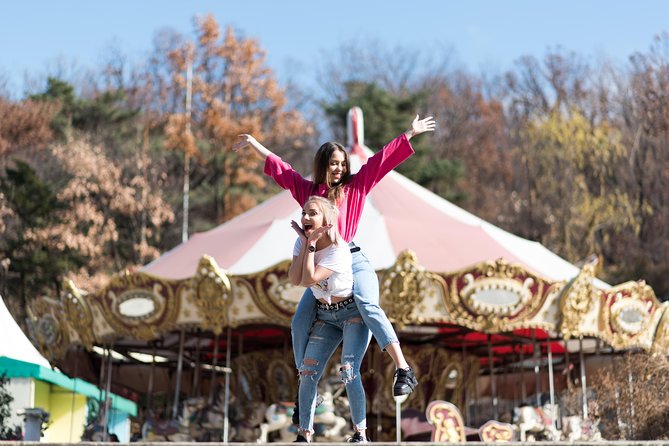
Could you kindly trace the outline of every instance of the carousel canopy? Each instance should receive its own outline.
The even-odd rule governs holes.
[[[0,344],[0,374],[4,373],[10,378],[32,378],[52,384],[64,389],[68,389],[91,398],[100,398],[100,389],[94,385],[77,378],[71,378],[57,370],[52,369],[50,363],[35,347],[21,329],[14,319],[4,303],[4,299],[0,295],[0,326],[3,334]],[[111,398],[112,407],[134,416],[137,414],[137,404],[117,395],[112,393]]]
[[[4,299],[0,295],[0,326],[2,329],[3,335],[0,341],[0,358],[7,358],[12,360],[16,360],[49,368],[51,367],[49,362],[33,345],[28,338],[23,332],[12,316],[4,302]]]
[[[376,270],[386,269],[395,262],[400,252],[410,249],[421,264],[429,271],[442,272],[458,271],[481,262],[503,258],[510,263],[519,264],[544,277],[556,281],[573,279],[580,270],[540,244],[511,234],[477,217],[393,171],[384,178],[368,195],[360,226],[354,240],[362,248]],[[291,257],[296,235],[290,224],[291,220],[299,221],[301,210],[288,190],[283,192],[230,221],[206,232],[194,234],[189,240],[168,252],[142,269],[145,273],[171,279],[181,279],[193,276],[199,261],[205,255],[212,257],[220,267],[232,274],[246,274],[260,271]],[[362,112],[356,106],[349,114],[349,147],[353,172],[357,170],[373,152],[362,144],[363,139]],[[607,288],[606,284],[598,282],[598,287]]]

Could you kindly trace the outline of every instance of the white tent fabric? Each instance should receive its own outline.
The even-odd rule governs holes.
[[[51,368],[51,366],[46,358],[42,356],[25,335],[12,316],[4,302],[4,300],[0,294],[0,327],[2,327],[2,333],[0,345],[0,357],[7,357],[13,359],[36,364],[44,367]]]

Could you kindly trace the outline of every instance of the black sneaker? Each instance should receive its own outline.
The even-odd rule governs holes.
[[[368,443],[371,441],[365,436],[359,432],[355,432],[353,436],[346,441],[349,443]]]
[[[405,369],[400,368],[396,370],[395,374],[396,380],[394,384],[393,391],[393,396],[407,395],[413,392],[418,383],[413,371],[410,367]]]
[[[296,440],[293,442],[300,442],[309,443],[309,442],[303,435],[299,434],[297,434]]]
[[[299,425],[299,396],[297,396],[295,400],[295,405],[294,410],[292,416],[292,423],[295,425]],[[316,399],[316,407],[318,407],[322,404],[324,400],[323,396],[319,394]]]

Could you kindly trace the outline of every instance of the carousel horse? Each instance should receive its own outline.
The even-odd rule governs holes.
[[[342,395],[345,389],[343,386],[333,394],[329,389],[321,394],[323,400],[316,409],[314,420],[314,436],[325,441],[333,442],[344,441],[345,437],[344,430],[348,424],[346,418],[342,417],[348,410],[348,399]],[[258,442],[267,443],[270,438],[270,434],[277,432],[279,441],[284,442],[293,442],[297,431],[292,424],[292,413],[294,409],[291,405],[277,403],[269,406],[265,413],[265,422],[260,425],[260,435]]]
[[[542,439],[558,441],[562,433],[556,429],[552,421],[556,415],[558,410],[556,405],[545,404],[543,407],[523,406],[514,409],[514,419],[520,434],[520,441],[532,441]]]
[[[345,440],[345,435],[343,431],[348,424],[346,419],[336,413],[335,397],[331,391],[322,392],[323,401],[316,411],[314,418],[314,426],[319,428],[315,435],[326,441],[335,442],[340,442]]]
[[[598,428],[598,422],[593,422],[589,419],[584,420],[579,416],[571,416],[563,418],[563,440],[572,442],[577,441],[597,441],[601,440],[601,434]]]
[[[236,418],[235,416],[234,435],[229,436],[236,441],[251,443],[259,443],[262,432],[261,426],[265,419],[265,413],[267,409],[267,405],[262,402],[248,402],[241,410]]]
[[[104,442],[104,428],[99,422],[95,421],[86,425],[80,441],[93,442]]]
[[[224,413],[223,409],[217,405],[208,405],[203,397],[187,399],[184,403],[184,407],[182,415],[183,419],[188,421],[188,427],[189,433],[194,440],[200,442],[215,442],[222,441],[224,425]]]
[[[277,432],[278,434],[278,441],[283,442],[292,442],[295,437],[294,429],[291,429],[292,425],[292,408],[282,403],[277,403],[269,406],[265,412],[265,422],[260,424],[260,436],[257,442],[266,443],[269,441],[270,434]]]
[[[141,433],[143,442],[159,442],[163,441],[176,442],[191,442],[194,440],[189,433],[188,424],[188,420],[180,419],[159,419],[152,416],[148,415],[142,426]]]

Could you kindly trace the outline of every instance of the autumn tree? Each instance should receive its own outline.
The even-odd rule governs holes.
[[[669,182],[669,110],[669,33],[657,37],[648,52],[635,53],[630,60],[630,75],[617,84],[619,93],[616,98],[619,105],[619,126],[622,132],[627,162],[619,174],[629,191],[635,213],[639,219],[639,232],[620,233],[610,257],[617,263],[613,273],[616,278],[642,277],[652,285],[658,295],[669,299],[669,279],[666,272],[669,267],[669,228],[666,223],[669,219],[669,190],[667,186]]]
[[[620,165],[624,152],[620,139],[620,133],[606,123],[594,126],[578,111],[573,111],[568,117],[556,111],[547,117],[530,121],[521,138],[521,143],[517,149],[523,176],[519,177],[518,202],[520,233],[529,238],[540,241],[571,261],[576,261],[592,254],[601,254],[606,245],[611,242],[611,236],[625,229],[634,231],[638,223],[629,195],[617,184],[615,167]]]
[[[431,190],[454,201],[482,218],[509,229],[509,198],[512,194],[513,178],[512,157],[508,139],[503,105],[499,99],[486,93],[484,81],[460,71],[438,79],[431,79],[427,84],[427,109],[439,119],[439,129],[434,134],[426,157],[425,170],[435,172]],[[435,167],[445,162],[449,160],[459,169],[456,174],[444,175],[435,171]]]
[[[236,154],[230,149],[241,133],[251,133],[278,152],[305,147],[314,130],[297,111],[286,108],[287,100],[273,73],[265,64],[265,54],[256,40],[238,37],[231,27],[222,32],[213,16],[195,19],[195,42],[174,40],[163,71],[154,70],[157,76],[151,80],[152,84],[165,86],[163,93],[166,98],[182,98],[179,102],[167,107],[167,121],[165,125],[165,147],[184,154],[184,163],[190,163],[190,177],[193,230],[204,230],[227,220],[255,205],[262,196],[266,183],[257,158],[243,154]],[[190,64],[192,71],[192,104],[189,117],[185,106],[187,83],[187,71]]]
[[[669,362],[665,356],[640,353],[629,353],[621,357],[616,358],[610,367],[600,367],[588,383],[595,393],[590,403],[592,407],[589,416],[594,422],[598,422],[603,438],[610,440],[665,440],[669,438],[669,427],[666,422],[669,412]]]

